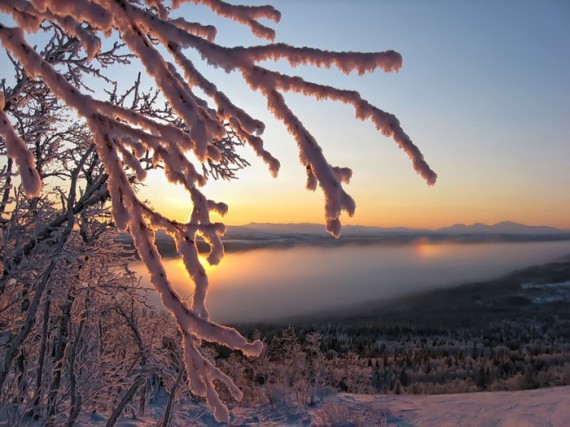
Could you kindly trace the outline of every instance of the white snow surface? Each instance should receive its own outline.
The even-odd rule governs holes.
[[[439,395],[379,395],[331,394],[325,397],[312,408],[304,409],[284,406],[275,408],[269,405],[246,407],[231,407],[231,424],[218,424],[207,407],[199,403],[185,402],[176,409],[172,426],[266,426],[270,427],[285,426],[378,426],[397,427],[426,426],[430,427],[463,426],[516,427],[566,427],[570,425],[570,386],[510,392],[486,392]],[[147,416],[141,419],[123,418],[116,425],[125,427],[156,426],[164,408],[164,399],[148,408]],[[94,415],[88,420],[83,419],[79,426],[92,426],[105,425],[106,416]],[[332,419],[321,415],[331,408],[335,410]]]
[[[383,411],[388,414],[388,426],[492,426],[496,427],[551,426],[570,426],[570,386],[543,389],[508,392],[487,392],[425,396],[413,395],[342,395],[338,398],[345,400],[355,410],[371,411],[371,415],[367,419],[366,425],[374,425],[374,415]]]

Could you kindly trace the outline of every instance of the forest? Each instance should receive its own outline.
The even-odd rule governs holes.
[[[319,379],[298,378],[300,389],[316,382],[337,391],[357,393],[434,394],[482,391],[519,390],[570,384],[570,312],[567,307],[570,300],[570,259],[563,260],[520,270],[488,282],[471,284],[449,289],[437,290],[389,301],[379,302],[280,323],[238,326],[245,334],[262,337],[268,342],[267,365],[272,366],[272,354],[288,354],[289,362],[273,362],[273,367],[265,371],[255,364],[248,365],[250,382],[278,378],[279,370],[300,363],[308,364],[306,369],[291,368],[291,373],[311,371],[319,372]],[[310,368],[317,357],[319,369]],[[220,351],[218,357],[231,356]]]

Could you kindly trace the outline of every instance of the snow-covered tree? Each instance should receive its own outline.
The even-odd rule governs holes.
[[[370,104],[355,91],[343,90],[270,70],[259,64],[263,61],[285,59],[294,67],[307,64],[319,67],[336,67],[348,74],[353,71],[363,74],[379,69],[389,72],[397,71],[402,65],[401,55],[393,51],[367,53],[327,51],[272,42],[275,32],[259,21],[264,18],[278,22],[281,14],[271,6],[245,6],[228,4],[221,0],[191,0],[208,7],[215,13],[249,27],[254,35],[269,42],[256,46],[223,46],[215,42],[217,28],[190,21],[175,14],[181,0],[167,2],[158,0],[2,0],[0,8],[18,27],[0,22],[0,42],[21,73],[20,80],[41,82],[54,105],[65,104],[85,125],[85,140],[90,142],[104,172],[102,180],[110,198],[113,221],[119,230],[128,230],[163,304],[174,317],[182,336],[184,362],[191,391],[206,398],[218,420],[228,420],[229,415],[214,386],[215,379],[226,385],[235,399],[241,399],[241,393],[229,377],[221,372],[201,349],[202,341],[216,342],[255,357],[263,350],[261,341],[249,342],[235,330],[210,321],[205,303],[209,280],[198,255],[197,237],[204,239],[211,248],[206,262],[217,265],[223,256],[224,224],[211,221],[210,212],[226,213],[228,206],[209,199],[201,190],[208,178],[207,167],[231,173],[232,145],[244,141],[266,163],[273,176],[279,171],[279,162],[266,150],[262,137],[264,125],[217,88],[216,84],[198,70],[185,53],[187,49],[197,52],[209,66],[239,72],[250,87],[264,96],[269,110],[284,124],[297,143],[301,162],[307,173],[307,189],[314,190],[319,186],[324,193],[326,229],[335,236],[340,236],[342,211],[354,214],[355,202],[342,188],[351,178],[351,169],[329,164],[316,140],[286,103],[283,93],[294,92],[321,99],[335,100],[352,106],[359,120],[371,120],[381,133],[393,139],[410,157],[414,168],[431,186],[437,178],[395,117]],[[117,36],[132,56],[138,58],[148,76],[152,78],[171,115],[153,114],[152,109],[131,108],[114,96],[109,99],[88,90],[83,80],[48,52],[34,48],[27,38],[41,30],[70,42],[65,51],[81,56],[81,72],[108,79],[104,69],[92,69],[89,64],[98,61],[105,66],[105,55],[116,55]],[[19,93],[15,86],[14,91],[0,96],[0,136],[10,165],[2,183],[6,189],[12,188],[12,167],[17,168],[24,191],[31,199],[40,195],[42,186],[41,166],[31,136],[22,132],[18,117],[10,113],[10,107]],[[187,223],[174,222],[137,197],[135,182],[144,180],[147,167],[160,166],[169,180],[185,187],[194,205]],[[154,242],[156,230],[164,230],[172,236],[194,285],[193,297],[190,305],[183,301],[172,288]],[[50,111],[25,117],[38,123],[36,134],[42,134],[41,121]],[[128,57],[114,56],[114,62],[128,62]],[[78,159],[77,171],[83,170],[85,160]],[[6,281],[14,269],[5,267]],[[68,221],[69,235],[75,223]],[[135,91],[133,105],[140,101]],[[69,216],[75,212],[68,204]]]

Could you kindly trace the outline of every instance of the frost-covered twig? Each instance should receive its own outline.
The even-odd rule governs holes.
[[[204,74],[200,73],[183,49],[196,50],[207,64],[229,71],[239,71],[250,87],[264,95],[271,113],[283,122],[297,143],[301,162],[307,173],[307,188],[314,190],[319,186],[324,193],[326,229],[338,238],[341,231],[340,215],[343,211],[352,216],[357,205],[344,189],[353,174],[349,168],[330,165],[319,144],[285,100],[282,92],[291,91],[323,99],[330,99],[352,105],[359,119],[372,121],[381,133],[392,138],[410,156],[415,170],[431,185],[437,178],[396,118],[372,105],[357,93],[311,82],[265,69],[258,64],[263,61],[285,59],[294,67],[306,64],[327,68],[333,66],[347,74],[355,71],[360,75],[380,69],[386,72],[398,71],[403,63],[397,52],[334,52],[277,43],[248,47],[226,47],[215,43],[216,28],[170,16],[172,9],[159,0],[79,0],[7,0],[0,4],[0,10],[11,15],[21,28],[12,28],[0,23],[0,41],[28,78],[41,80],[55,98],[64,103],[84,120],[105,173],[90,184],[91,195],[84,194],[80,200],[98,200],[102,184],[107,186],[114,222],[119,230],[129,230],[140,258],[149,271],[152,283],[182,332],[185,365],[192,391],[205,398],[213,408],[217,419],[227,422],[229,415],[214,386],[215,379],[224,383],[235,399],[242,395],[230,378],[223,374],[201,350],[202,340],[219,343],[255,357],[263,348],[259,341],[250,343],[235,330],[210,321],[206,305],[208,278],[198,254],[197,239],[201,236],[211,247],[206,261],[215,265],[223,256],[222,238],[226,226],[211,221],[210,213],[225,214],[227,205],[208,199],[201,189],[209,177],[206,165],[222,171],[221,177],[232,177],[231,165],[244,165],[233,156],[234,139],[249,145],[276,176],[280,163],[266,150],[262,137],[264,125],[231,100]],[[103,65],[126,60],[117,53],[117,42],[108,52],[103,49],[104,41],[114,33],[119,35],[130,54],[138,57],[148,75],[153,78],[157,88],[156,96],[143,99],[143,108],[125,108],[126,97],[133,96],[133,107],[140,99],[138,78],[130,92],[119,98],[112,90],[110,103],[82,90],[87,89],[80,77],[85,73],[111,81],[100,71],[87,65],[89,61],[99,61]],[[139,199],[133,181],[144,181],[149,161],[162,168],[168,180],[184,187],[194,206],[187,223],[173,221]],[[245,25],[259,38],[274,40],[274,30],[259,22],[262,17],[279,23],[280,14],[274,7],[233,5],[220,0],[190,0],[208,7],[215,13]],[[38,196],[41,186],[40,177],[34,166],[34,157],[6,114],[0,111],[0,133],[4,138],[8,154],[18,167],[25,190],[31,196]],[[186,304],[172,288],[155,244],[155,231],[161,229],[171,235],[195,288],[191,304]],[[33,32],[51,27],[56,37],[69,38],[56,53],[57,61],[49,61],[28,44],[23,31]],[[56,67],[62,53],[82,45],[85,56],[78,61],[68,59],[69,70],[66,74]],[[156,101],[159,92],[169,104],[161,112],[146,108]],[[18,260],[29,252],[30,243],[16,253]],[[49,236],[53,230],[49,225],[39,236]],[[171,7],[176,9],[182,1],[174,0]]]

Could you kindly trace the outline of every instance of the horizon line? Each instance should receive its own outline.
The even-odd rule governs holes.
[[[500,225],[507,224],[532,228],[548,228],[563,231],[570,231],[570,228],[563,228],[550,225],[532,225],[506,220],[491,224],[481,222],[478,222],[470,224],[464,223],[455,223],[448,225],[434,228],[424,227],[394,226],[371,225],[351,224],[343,224],[342,227],[356,227],[373,228],[392,229],[397,228],[413,230],[427,230],[434,231],[457,226],[471,227],[478,226],[495,227]],[[251,225],[312,225],[325,227],[325,223],[315,222],[260,222],[252,221],[248,223],[236,224],[224,224],[228,227],[243,227]]]

